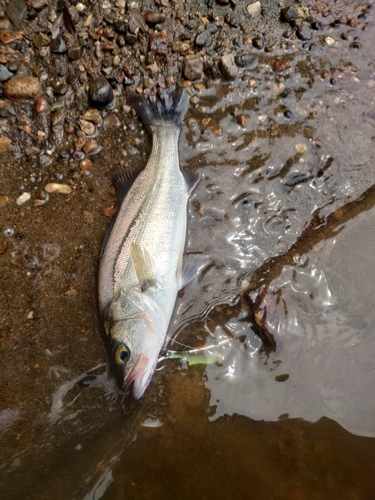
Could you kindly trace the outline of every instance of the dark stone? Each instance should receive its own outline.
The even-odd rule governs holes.
[[[236,28],[239,26],[237,16],[229,13],[227,13],[224,18],[224,21],[230,26]]]
[[[53,90],[54,94],[60,95],[64,95],[67,93],[68,87],[67,85],[61,83],[54,86]]]
[[[203,32],[197,35],[195,39],[195,45],[199,48],[207,47],[211,46],[211,45],[213,41],[212,35],[207,31],[203,31]]]
[[[240,53],[235,56],[235,62],[238,67],[243,68],[253,69],[257,66],[258,62],[258,58],[257,56],[250,53]]]
[[[298,19],[298,12],[296,8],[294,7],[286,7],[281,10],[281,20],[285,22],[290,23]]]
[[[297,31],[297,37],[304,41],[309,40],[312,38],[312,34],[310,28],[309,29],[306,25],[302,25]]]
[[[253,40],[253,46],[258,49],[261,50],[264,48],[265,44],[265,40],[264,36],[258,35]]]
[[[68,57],[73,60],[77,60],[81,58],[83,54],[83,46],[81,45],[76,45],[78,46],[73,46],[68,48],[67,53]]]
[[[66,51],[66,46],[65,42],[62,37],[58,37],[54,39],[53,39],[51,43],[51,51],[55,53],[65,53]]]
[[[15,27],[19,27],[21,24],[26,14],[27,10],[27,5],[26,0],[10,0],[7,6],[6,11],[6,15]]]
[[[294,116],[292,112],[288,109],[284,111],[284,116],[288,121],[292,120]]]
[[[209,24],[207,25],[206,26],[206,31],[207,31],[212,34],[216,34],[219,30],[220,28],[215,24]]]
[[[316,20],[310,23],[312,24],[310,25],[313,30],[318,31],[322,30],[323,27],[321,22]]]
[[[185,56],[183,64],[183,70],[185,78],[192,81],[200,79],[202,75],[203,69],[203,63],[201,57],[189,56]]]
[[[216,81],[219,77],[219,73],[217,69],[214,65],[210,65],[206,63],[204,67],[204,72],[206,76],[212,80]]]
[[[104,105],[108,104],[113,101],[114,97],[113,90],[108,81],[104,76],[99,76],[98,79],[92,82],[89,89],[89,94],[91,101],[95,103]]]
[[[115,30],[120,34],[126,34],[128,31],[128,23],[126,23],[122,21],[115,21],[113,24]]]
[[[145,21],[148,25],[153,26],[157,24],[165,22],[166,18],[166,14],[159,12],[146,12],[144,15]]]
[[[125,36],[125,40],[128,45],[134,45],[134,44],[137,40],[137,35],[132,33],[126,33]]]
[[[13,73],[8,70],[5,66],[1,65],[0,66],[0,80],[1,82],[5,82],[10,79],[13,75]]]

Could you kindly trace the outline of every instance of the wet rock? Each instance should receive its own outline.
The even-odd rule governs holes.
[[[66,45],[64,40],[62,37],[58,37],[54,39],[53,39],[51,43],[51,48],[52,52],[57,53],[65,53],[67,49],[66,50]]]
[[[257,35],[253,40],[252,42],[254,47],[260,50],[261,50],[264,48],[265,44],[265,39],[263,35]]]
[[[95,133],[95,125],[87,120],[81,119],[80,122],[80,128],[86,135],[91,136]]]
[[[120,126],[121,124],[120,120],[118,117],[115,113],[110,113],[112,114],[109,114],[104,118],[102,126],[106,129],[111,128],[116,128]]]
[[[309,40],[312,38],[312,34],[310,29],[305,25],[303,25],[297,30],[297,34],[298,38],[304,41]]]
[[[83,117],[84,120],[86,120],[95,124],[99,124],[102,120],[102,118],[98,110],[94,108],[89,108],[85,113]]]
[[[5,82],[9,80],[13,75],[13,73],[8,70],[5,66],[1,65],[0,66],[0,80],[1,82]]]
[[[240,53],[235,56],[235,62],[238,67],[243,68],[253,69],[257,66],[258,62],[258,58],[257,56],[247,52],[243,52],[245,53]]]
[[[12,142],[10,138],[6,137],[0,137],[0,153],[4,151],[8,148],[11,143]]]
[[[31,8],[37,11],[39,11],[41,10],[48,5],[48,0],[29,0],[29,4]]]
[[[60,83],[58,84],[57,84],[53,87],[53,91],[55,95],[61,95],[61,96],[66,94],[68,90],[68,86],[66,84]]]
[[[160,24],[166,21],[166,14],[159,12],[147,12],[144,14],[145,22],[150,26],[155,26],[156,24]]]
[[[186,42],[178,41],[173,45],[172,50],[176,53],[181,53],[186,52],[189,50],[190,46],[190,44]]]
[[[307,148],[306,144],[302,143],[300,143],[295,145],[295,148],[298,154],[304,154],[302,153],[306,152]]]
[[[255,16],[259,14],[261,10],[261,5],[260,1],[256,1],[256,2],[248,4],[246,8],[246,10],[249,16],[251,17]]]
[[[19,41],[21,41],[23,38],[22,34],[18,32],[3,32],[1,33],[0,34],[0,41],[5,45]]]
[[[248,116],[244,114],[239,114],[237,118],[237,122],[240,126],[244,128],[247,127],[248,123]]]
[[[80,161],[80,168],[83,170],[90,170],[92,167],[92,163],[90,159],[86,158]]]
[[[283,72],[289,69],[290,69],[291,65],[289,60],[283,59],[282,59],[274,62],[273,67],[273,71],[279,73]]]
[[[91,154],[97,151],[98,149],[98,144],[96,140],[94,139],[87,139],[82,149],[85,154]]]
[[[199,48],[207,47],[211,46],[212,42],[213,42],[213,38],[210,32],[206,30],[196,36],[195,41],[195,45]]]
[[[222,56],[221,55],[219,62],[219,68],[224,77],[230,80],[234,80],[236,77],[238,73],[238,69],[235,63],[234,57],[233,54],[226,54]]]
[[[99,76],[96,80],[92,82],[89,88],[89,94],[91,101],[98,104],[105,105],[110,103],[114,100],[114,95],[113,90],[107,79],[103,76]]]
[[[36,33],[33,37],[32,39],[34,44],[36,48],[40,49],[42,47],[50,45],[51,41],[50,37],[48,36],[44,33]]]
[[[78,45],[76,46],[72,46],[68,48],[67,53],[68,57],[73,60],[77,60],[81,58],[83,54],[83,51],[84,49],[82,45]]]
[[[287,7],[282,9],[281,12],[281,20],[288,23],[293,23],[299,17],[298,12],[296,8],[292,6],[293,7]]]
[[[216,34],[220,29],[216,24],[207,24],[206,27],[206,31],[207,31],[212,34]]]
[[[37,113],[41,113],[45,112],[48,108],[48,103],[46,99],[40,97],[36,99],[35,104],[35,110]]]
[[[126,34],[128,30],[128,23],[121,21],[115,21],[114,23],[114,27],[116,31],[120,34]]]
[[[31,196],[31,194],[27,192],[25,192],[19,196],[16,201],[16,204],[19,206],[23,205],[25,203],[30,200]]]
[[[65,184],[53,183],[49,183],[45,186],[44,190],[48,193],[52,193],[69,194],[71,193],[72,189],[69,185]]]
[[[14,26],[19,27],[21,24],[26,14],[27,10],[27,5],[26,0],[10,0],[7,6],[6,15],[11,22]]]
[[[134,45],[136,43],[137,39],[137,35],[132,33],[128,33],[128,31],[125,35],[125,39],[126,43],[130,45]]]
[[[53,127],[63,126],[65,119],[65,111],[62,109],[57,109],[53,114],[51,118],[51,122]]]
[[[200,57],[192,56],[185,56],[183,63],[183,71],[185,78],[192,81],[200,79],[202,75],[203,71],[203,62]]]
[[[4,85],[4,90],[6,97],[11,98],[19,98],[26,99],[33,98],[37,96],[41,90],[41,86],[40,82],[37,78],[33,77],[13,77]]]

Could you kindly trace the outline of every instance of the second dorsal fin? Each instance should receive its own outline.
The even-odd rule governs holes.
[[[141,169],[120,169],[115,172],[113,176],[113,183],[115,187],[120,203],[122,202],[138,175],[141,171]]]

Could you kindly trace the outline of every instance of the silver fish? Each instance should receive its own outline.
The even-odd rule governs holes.
[[[127,392],[131,389],[135,398],[140,398],[149,384],[161,349],[164,344],[167,330],[175,304],[177,292],[195,276],[198,266],[193,260],[183,265],[183,253],[185,244],[188,196],[199,180],[197,175],[185,174],[181,171],[178,156],[178,141],[183,119],[188,103],[188,95],[180,90],[174,93],[155,98],[147,98],[143,96],[133,96],[131,103],[152,137],[152,150],[145,169],[134,179],[131,173],[123,172],[114,181],[122,203],[119,212],[105,244],[99,271],[99,303],[106,333],[111,345],[114,363],[119,375],[121,385]]]

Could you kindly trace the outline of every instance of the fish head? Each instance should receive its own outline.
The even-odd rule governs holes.
[[[149,297],[141,296],[145,294],[124,291],[119,298],[113,300],[108,309],[104,323],[106,332],[110,343],[110,349],[121,388],[128,392],[132,392],[134,398],[138,399],[142,397],[152,377],[154,370],[164,339],[167,326],[163,312]]]

